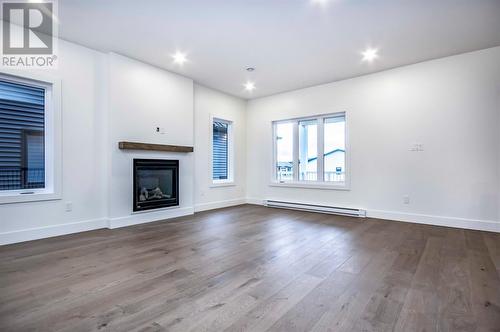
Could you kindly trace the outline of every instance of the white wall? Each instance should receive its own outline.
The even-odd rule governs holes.
[[[104,54],[64,41],[59,41],[59,61],[58,68],[54,70],[40,70],[39,73],[61,81],[62,107],[62,165],[63,169],[62,182],[62,200],[7,204],[0,205],[0,244],[14,242],[72,232],[98,228],[106,226],[105,213],[106,209],[105,200],[106,194],[104,185],[106,176],[103,160],[105,150],[104,139],[104,110],[105,86],[101,76],[106,66]],[[72,202],[73,209],[70,213],[65,211],[65,202]],[[20,76],[27,70],[18,70]]]
[[[371,216],[392,219],[454,225],[461,227],[478,227],[500,231],[499,223],[500,169],[499,153],[500,109],[500,47],[417,64],[357,78],[290,92],[250,101],[247,110],[247,195],[252,203],[268,198],[331,204],[341,206],[366,208]],[[350,143],[351,177],[351,191],[342,191],[271,187],[271,121],[276,120],[339,111],[347,111]],[[424,144],[424,152],[410,152],[409,147],[416,142]],[[410,205],[404,205],[402,196],[410,195]]]
[[[124,151],[118,149],[118,141],[125,141],[194,146],[193,84],[192,80],[146,64],[115,54],[110,54],[108,58],[109,66],[109,91],[108,148],[110,152],[109,161],[109,214],[110,228],[179,216],[193,213],[194,205],[193,197],[194,183],[194,157],[192,153],[172,153],[137,151]],[[180,190],[179,207],[151,212],[132,213],[132,177],[133,167],[132,163],[134,158],[169,159],[179,160],[179,184]],[[165,134],[160,134],[155,131],[156,126],[164,128]]]
[[[196,204],[195,209],[198,211],[236,204],[241,204],[245,202],[246,168],[246,102],[241,99],[195,84],[194,89],[195,129],[195,199]],[[234,136],[234,185],[224,186],[214,186],[212,183],[210,147],[211,123],[211,116],[232,121]]]

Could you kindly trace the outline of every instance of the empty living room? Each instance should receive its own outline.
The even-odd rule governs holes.
[[[56,0],[0,0],[1,31],[0,94],[0,332],[158,331],[292,332],[411,331],[500,331],[500,0]]]

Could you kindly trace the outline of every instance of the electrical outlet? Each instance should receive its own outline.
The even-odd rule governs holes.
[[[160,126],[156,126],[155,128],[155,132],[158,134],[163,134],[161,135],[165,134],[165,128]]]
[[[409,195],[404,195],[403,198],[403,203],[406,204],[410,204],[410,199]]]
[[[72,210],[72,202],[66,202],[65,205],[65,211],[67,212],[71,212]]]

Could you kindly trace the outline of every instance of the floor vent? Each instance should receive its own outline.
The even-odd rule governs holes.
[[[321,205],[300,203],[271,200],[266,200],[265,205],[269,207],[282,208],[289,209],[306,211],[331,214],[356,217],[366,217],[366,211],[361,209],[350,208]]]

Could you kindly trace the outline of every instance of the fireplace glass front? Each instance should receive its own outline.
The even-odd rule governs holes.
[[[179,205],[178,189],[179,175],[179,160],[139,159],[134,159],[134,184],[133,211],[138,211],[161,208],[175,206]]]

